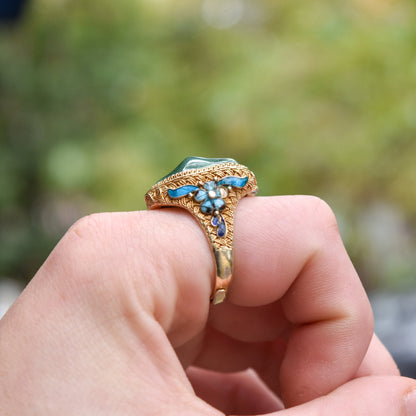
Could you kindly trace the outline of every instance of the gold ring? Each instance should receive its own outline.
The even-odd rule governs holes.
[[[151,187],[144,197],[149,210],[170,206],[184,208],[194,216],[204,231],[212,247],[216,264],[216,273],[215,284],[211,297],[212,304],[217,304],[224,301],[232,278],[234,214],[239,200],[243,197],[255,195],[257,191],[257,183],[254,174],[246,167],[229,158],[219,159],[209,159],[197,157],[188,157],[171,172]]]

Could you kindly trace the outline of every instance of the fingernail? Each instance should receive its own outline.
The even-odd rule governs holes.
[[[409,393],[408,394],[405,399],[405,403],[407,412],[407,416],[416,416],[416,390],[414,390]]]

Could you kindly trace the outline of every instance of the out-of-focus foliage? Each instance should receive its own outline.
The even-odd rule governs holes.
[[[186,156],[233,157],[256,172],[262,195],[303,193],[319,195],[328,201],[336,212],[346,244],[368,287],[405,287],[415,279],[416,166],[416,4],[411,0],[312,1],[278,0],[130,1],[91,0],[75,1],[36,0],[31,3],[23,20],[13,27],[2,27],[0,40],[0,276],[29,279],[68,226],[78,217],[94,211],[144,209],[142,196],[150,186]]]

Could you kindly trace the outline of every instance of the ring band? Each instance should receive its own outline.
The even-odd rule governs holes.
[[[246,167],[229,158],[219,159],[208,159],[197,157],[188,157],[170,173],[152,186],[145,196],[146,204],[149,210],[172,206],[184,208],[194,216],[204,231],[212,247],[216,264],[216,274],[215,285],[211,297],[212,304],[217,304],[224,301],[232,278],[233,249],[233,225],[234,215],[238,202],[242,197],[255,195],[257,191],[257,183],[254,174]]]

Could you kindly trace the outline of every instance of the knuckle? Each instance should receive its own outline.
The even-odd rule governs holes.
[[[336,216],[334,212],[327,202],[320,198],[315,196],[310,197],[310,209],[317,226],[322,233],[327,237],[328,235],[337,236],[339,235],[339,231],[338,224]]]
[[[337,220],[335,214],[327,202],[320,198],[315,196],[302,197],[301,208],[301,213],[303,216],[303,221],[304,227],[303,233],[310,257],[311,259],[317,254],[327,250],[331,246],[338,245],[342,241],[339,230]]]
[[[106,242],[111,238],[109,226],[110,220],[107,214],[92,214],[81,218],[72,225],[55,248],[52,258],[55,264],[61,265],[61,273],[70,277],[70,281],[75,285],[82,287],[92,279],[91,274],[108,254],[106,247]],[[91,265],[95,265],[93,269]]]
[[[74,235],[81,239],[89,240],[94,239],[103,232],[103,228],[105,227],[106,223],[106,218],[107,214],[103,214],[91,214],[81,218],[74,223],[70,228],[67,233],[68,236]]]

